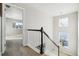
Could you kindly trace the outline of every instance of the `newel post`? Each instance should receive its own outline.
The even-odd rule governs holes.
[[[43,27],[41,27],[41,43],[40,50],[40,54],[43,54],[44,53],[43,48]]]

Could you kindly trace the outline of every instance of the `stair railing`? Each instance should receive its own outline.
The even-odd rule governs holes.
[[[44,53],[43,49],[44,51],[43,46],[43,42],[44,38],[43,40],[43,34],[45,34],[50,41],[58,48],[58,57],[60,54],[60,49],[59,45],[56,44],[49,36],[43,29],[43,28],[42,26],[40,30],[38,29],[26,29],[29,31],[34,31],[41,32],[41,43],[40,50],[40,54],[43,54]]]

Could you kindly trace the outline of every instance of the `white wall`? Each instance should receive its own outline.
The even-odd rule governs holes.
[[[79,8],[78,10],[78,57],[79,55]]]
[[[6,10],[4,11],[6,11],[5,15],[6,17],[18,20],[22,20],[22,10],[16,7],[11,5],[11,7],[9,4],[10,8],[7,8],[6,6]]]
[[[0,56],[1,54],[1,15],[0,17]]]
[[[29,6],[26,6],[25,10],[24,10],[24,19],[23,19],[23,23],[24,23],[24,29],[41,29],[42,26],[44,29],[52,39],[53,38],[53,35],[52,35],[52,30],[54,30],[52,29],[53,26],[52,26],[52,17],[51,17],[45,13],[43,13],[42,11],[39,10]],[[26,44],[27,45],[27,43],[30,44],[33,46],[36,46],[32,44],[36,44],[37,45],[36,43],[38,42],[40,42],[40,33],[37,33],[35,34],[35,33],[33,34],[32,32],[31,33],[29,33],[26,30],[24,30],[24,39],[25,41],[24,41],[24,46]],[[38,36],[39,38],[37,39]],[[36,36],[36,38],[34,38]],[[29,36],[26,35],[29,35]],[[29,37],[29,38],[28,37]],[[34,39],[33,39],[34,38]],[[32,43],[31,43],[32,42]]]
[[[78,22],[77,24],[78,20],[78,15],[77,14],[79,13],[75,12],[70,14],[65,15],[61,16],[63,15],[55,17],[53,19],[53,30],[54,34],[53,32],[53,38],[55,42],[60,44],[59,35],[59,31],[64,31],[68,32],[69,35],[68,36],[69,40],[68,38],[68,48],[66,48],[68,49],[64,48],[66,53],[67,53],[71,55],[77,55],[77,48],[78,42],[77,44],[78,38]],[[61,27],[60,29],[58,25],[60,24],[58,22],[60,17],[68,17],[69,21],[68,20],[69,24],[67,25],[69,25],[67,29],[65,28],[61,29]],[[62,49],[62,51],[63,51],[63,50]]]

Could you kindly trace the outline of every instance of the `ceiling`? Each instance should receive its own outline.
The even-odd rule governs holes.
[[[79,4],[75,3],[25,3],[21,4],[18,5],[22,5],[23,7],[27,7],[25,6],[28,5],[32,7],[36,8],[44,12],[45,12],[50,15],[53,16],[61,15],[74,12],[78,10],[78,6]]]

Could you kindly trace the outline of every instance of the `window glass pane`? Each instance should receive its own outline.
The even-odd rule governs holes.
[[[68,32],[59,32],[59,34],[60,44],[65,47],[69,46],[68,45]]]
[[[19,29],[23,28],[23,22],[21,21],[15,21],[17,22],[13,23],[13,27]]]
[[[60,18],[59,21],[59,27],[68,27],[68,17],[64,17],[66,18]]]

